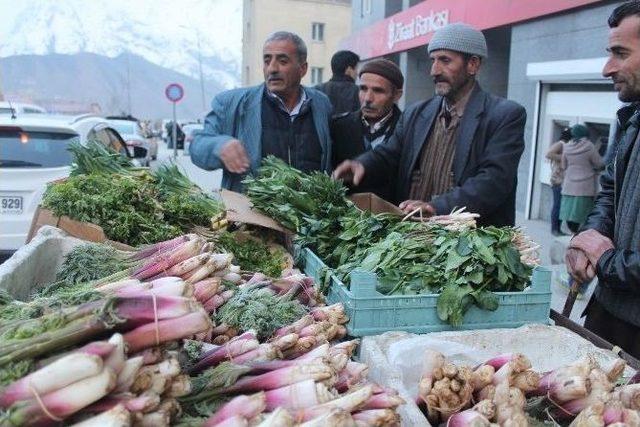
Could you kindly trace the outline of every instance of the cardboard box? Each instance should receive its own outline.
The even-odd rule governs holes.
[[[34,214],[28,235],[26,243],[29,243],[35,235],[40,227],[47,225],[56,227],[64,231],[71,236],[87,241],[101,243],[106,243],[123,250],[131,250],[134,248],[124,243],[109,240],[101,227],[92,223],[87,223],[74,220],[66,216],[59,217],[55,216],[52,212],[40,206],[38,206]]]
[[[236,222],[254,225],[271,229],[287,234],[294,234],[291,230],[285,228],[273,219],[253,209],[253,206],[249,198],[244,194],[222,189],[220,195],[225,205],[227,214],[227,220],[230,222]]]
[[[359,209],[371,211],[376,214],[379,213],[389,213],[399,215],[404,215],[404,212],[400,208],[372,193],[356,193],[349,196],[349,198]]]

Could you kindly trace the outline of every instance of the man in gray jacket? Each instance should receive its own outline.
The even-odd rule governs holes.
[[[273,155],[293,166],[306,172],[319,170],[329,172],[331,168],[331,146],[329,123],[332,109],[328,98],[319,91],[301,86],[301,80],[307,71],[307,50],[302,38],[292,33],[283,31],[272,34],[265,42],[263,50],[263,68],[265,83],[254,87],[235,89],[221,93],[214,98],[211,111],[206,117],[203,131],[196,134],[190,148],[191,159],[198,167],[208,170],[223,168],[222,187],[235,191],[243,191],[241,182],[246,174],[257,172],[263,157]]]

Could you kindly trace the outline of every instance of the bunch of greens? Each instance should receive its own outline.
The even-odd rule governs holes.
[[[212,218],[223,212],[224,208],[220,202],[211,198],[189,180],[174,164],[161,166],[154,172],[133,168],[129,160],[99,144],[91,142],[85,147],[78,144],[71,147],[74,158],[74,174],[64,181],[48,185],[43,200],[43,206],[58,216],[66,215],[75,220],[100,225],[109,239],[133,245],[152,243],[173,238],[198,226],[209,226]]]
[[[227,302],[218,311],[216,318],[218,324],[224,323],[242,331],[255,330],[259,339],[265,339],[271,336],[276,329],[291,323],[303,316],[306,312],[303,306],[296,300],[292,300],[286,295],[280,297],[275,295],[270,289],[255,287],[249,287],[239,291]]]
[[[109,239],[134,245],[157,242],[179,236],[182,232],[178,224],[171,224],[164,221],[164,214],[162,205],[158,199],[158,190],[151,181],[128,175],[112,174],[75,175],[62,182],[49,185],[43,199],[43,206],[58,216],[66,215],[78,221],[94,223],[101,226]]]
[[[523,290],[528,284],[532,268],[520,261],[520,254],[513,243],[518,230],[506,227],[466,228],[453,231],[435,223],[403,222],[398,217],[387,214],[375,214],[361,211],[345,198],[346,189],[325,175],[318,173],[306,175],[273,158],[267,158],[257,177],[246,180],[249,196],[256,207],[298,233],[298,242],[311,248],[332,268],[345,284],[349,284],[349,273],[357,268],[376,273],[380,292],[387,295],[408,294],[439,293],[437,310],[441,319],[455,325],[460,324],[467,309],[473,304],[488,310],[496,310],[499,301],[493,292]]]
[[[109,173],[130,174],[143,169],[135,168],[131,161],[126,157],[106,147],[100,142],[93,140],[88,140],[85,146],[77,142],[70,143],[68,150],[71,151],[73,158],[71,176],[95,173]]]
[[[285,266],[285,257],[284,250],[277,248],[273,250],[265,243],[257,239],[248,238],[244,239],[240,239],[236,233],[228,232],[222,232],[217,238],[217,243],[222,251],[234,254],[234,263],[240,266],[242,270],[252,272],[260,272],[270,277],[279,278]]]
[[[124,257],[118,250],[111,246],[105,244],[89,243],[85,243],[75,247],[66,255],[62,264],[56,274],[55,283],[63,285],[73,285],[90,282],[97,279],[109,276],[128,267]],[[53,287],[50,287],[49,292],[55,291]],[[44,294],[48,293],[43,291]]]

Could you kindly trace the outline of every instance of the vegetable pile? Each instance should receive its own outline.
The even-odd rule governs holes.
[[[445,422],[449,425],[464,427],[469,426],[489,426],[496,423],[502,426],[527,426],[531,424],[550,423],[557,425],[586,426],[600,426],[617,425],[640,426],[640,384],[635,384],[637,375],[624,385],[616,386],[626,366],[622,359],[618,359],[608,368],[601,367],[592,356],[586,356],[569,365],[541,374],[532,370],[530,361],[522,354],[517,353],[500,355],[474,368],[456,365],[446,361],[444,356],[438,352],[427,349],[424,354],[423,373],[418,386],[418,395],[416,402],[432,425]]]
[[[206,195],[185,176],[179,170],[175,164],[161,166],[153,172],[133,167],[129,161],[94,141],[90,141],[86,147],[76,144],[71,146],[74,162],[71,176],[63,181],[50,184],[43,197],[43,206],[58,216],[66,216],[79,221],[92,223],[101,226],[109,239],[136,246],[168,239],[192,230],[195,226],[211,226],[223,212],[222,204]]]
[[[288,166],[276,158],[269,157],[265,159],[257,177],[246,179],[247,193],[254,206],[297,233],[299,243],[310,247],[332,268],[343,282],[349,284],[349,273],[357,268],[375,273],[379,280],[378,291],[386,295],[407,294],[438,293],[438,317],[454,325],[461,324],[466,311],[473,304],[487,310],[495,310],[498,306],[498,299],[493,292],[502,291],[521,291],[527,287],[536,258],[534,245],[515,227],[493,227],[475,228],[472,215],[459,212],[422,222],[408,221],[390,214],[376,214],[360,210],[345,197],[347,191],[341,184],[318,172],[307,175]]]
[[[295,270],[285,271],[281,277],[273,278],[259,272],[242,272],[230,254],[215,252],[215,245],[196,235],[186,235],[130,251],[118,251],[95,245],[77,248],[77,259],[68,259],[58,273],[57,281],[28,302],[15,301],[3,293],[0,299],[0,426],[51,426],[60,424],[85,426],[188,426],[249,425],[272,426],[359,425],[397,425],[400,421],[394,409],[404,401],[393,391],[366,381],[367,366],[350,360],[358,341],[334,342],[345,337],[347,319],[342,305],[325,306],[311,279]],[[101,257],[112,268],[93,273],[76,261]]]

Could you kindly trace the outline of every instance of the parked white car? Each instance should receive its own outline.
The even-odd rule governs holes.
[[[143,134],[140,124],[136,121],[123,119],[110,119],[108,119],[110,126],[116,129],[125,141],[127,145],[133,152],[134,157],[138,158],[144,166],[148,166],[150,161],[155,159],[157,156],[157,142],[152,141]]]
[[[0,203],[0,253],[6,254],[14,251],[24,244],[36,209],[41,201],[47,183],[68,176],[70,172],[71,154],[67,149],[71,142],[78,141],[84,144],[88,139],[95,139],[118,152],[129,157],[124,141],[105,119],[94,116],[60,116],[23,114],[13,118],[9,115],[0,115]]]
[[[16,103],[12,102],[2,101],[0,104],[0,115],[8,114],[9,115],[16,114],[14,115],[25,114],[45,114],[48,112],[43,108],[34,104],[22,103]]]

